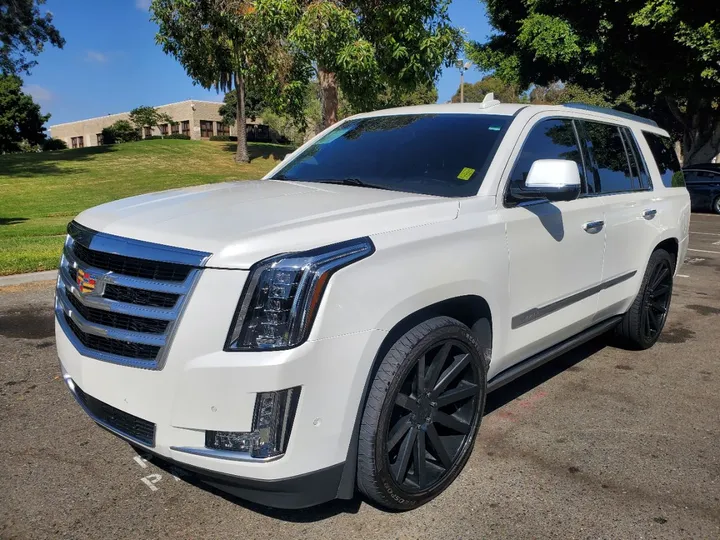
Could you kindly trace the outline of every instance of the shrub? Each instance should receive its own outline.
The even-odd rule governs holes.
[[[150,135],[152,136],[147,136],[142,138],[142,140],[156,140],[161,139],[164,137],[157,135]]]
[[[235,136],[231,136],[223,135],[221,136],[212,136],[208,139],[211,141],[236,142],[237,141],[237,137]]]
[[[67,149],[67,144],[63,140],[55,138],[49,138],[44,141],[42,148],[43,151],[51,151]]]
[[[189,135],[181,134],[172,134],[165,136],[165,139],[172,139],[189,140],[191,139]]]
[[[128,120],[119,120],[109,127],[102,130],[103,140],[103,144],[110,144],[128,142],[137,141],[141,139],[140,131],[135,128]]]

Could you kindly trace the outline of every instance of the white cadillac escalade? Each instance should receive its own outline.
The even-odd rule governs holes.
[[[587,106],[534,106],[502,104],[489,97],[483,103],[420,106],[362,114],[344,120],[297,149],[262,180],[231,182],[139,196],[88,209],[70,223],[59,274],[55,303],[57,347],[65,382],[92,420],[147,453],[197,474],[201,480],[241,497],[273,507],[300,508],[361,492],[381,506],[402,510],[415,508],[441,493],[459,475],[472,450],[488,393],[590,338],[606,333],[626,346],[642,350],[655,344],[668,315],[674,276],[688,246],[689,199],[667,132],[647,119]]]

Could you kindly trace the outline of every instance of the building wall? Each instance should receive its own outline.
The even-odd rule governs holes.
[[[201,121],[212,121],[212,135],[218,135],[218,122],[223,122],[218,110],[222,103],[193,100],[189,100],[155,107],[160,112],[167,113],[173,120],[179,123],[178,132],[182,133],[182,121],[190,121],[190,138],[197,140],[201,139]],[[110,126],[120,120],[129,120],[128,112],[50,126],[51,137],[62,139],[71,149],[72,145],[72,137],[83,136],[83,147],[97,146],[97,135],[101,133],[102,129]],[[155,127],[152,130],[152,135],[161,135],[159,128]],[[236,135],[236,130],[234,124],[230,128],[230,135]],[[141,135],[145,136],[144,128]],[[167,133],[171,133],[170,126]]]

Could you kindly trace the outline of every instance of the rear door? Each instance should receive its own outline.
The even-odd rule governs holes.
[[[576,161],[582,179],[585,179],[585,167],[573,120],[545,113],[534,117],[524,129],[510,160],[510,171],[498,210],[505,225],[510,262],[509,271],[509,297],[511,318],[506,350],[501,365],[493,366],[499,371],[577,333],[590,325],[596,313],[598,298],[597,286],[601,280],[605,240],[603,203],[593,198],[580,198],[570,201],[555,202],[520,199],[528,173],[534,161],[540,159],[560,159]]]
[[[590,178],[587,197],[595,199],[603,205],[606,224],[606,247],[597,320],[625,311],[628,302],[636,295],[644,271],[651,245],[658,236],[658,231],[655,225],[660,206],[655,199],[649,174],[633,132],[628,127],[582,119],[580,123],[580,132],[585,141],[590,168]]]

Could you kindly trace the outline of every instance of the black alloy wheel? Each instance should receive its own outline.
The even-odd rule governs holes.
[[[673,272],[669,260],[663,259],[654,268],[647,283],[643,308],[641,318],[641,330],[645,339],[649,341],[655,341],[663,328],[668,314],[670,301],[672,292],[672,278]]]
[[[652,347],[658,339],[666,322],[671,302],[673,286],[673,279],[676,257],[660,247],[651,254],[636,298],[614,331],[615,340],[618,345],[637,350],[643,350]]]
[[[382,361],[366,403],[361,428],[358,462],[358,487],[377,503],[392,509],[407,510],[425,503],[446,489],[460,472],[470,455],[483,413],[486,389],[486,366],[482,356],[482,348],[468,327],[449,317],[438,317],[420,324],[398,339]]]
[[[418,358],[397,392],[395,404],[386,429],[385,449],[388,466],[395,482],[409,492],[420,492],[430,488],[450,472],[457,456],[471,442],[472,424],[481,394],[478,369],[473,369],[470,359],[471,354],[467,345],[454,339],[435,344]]]

